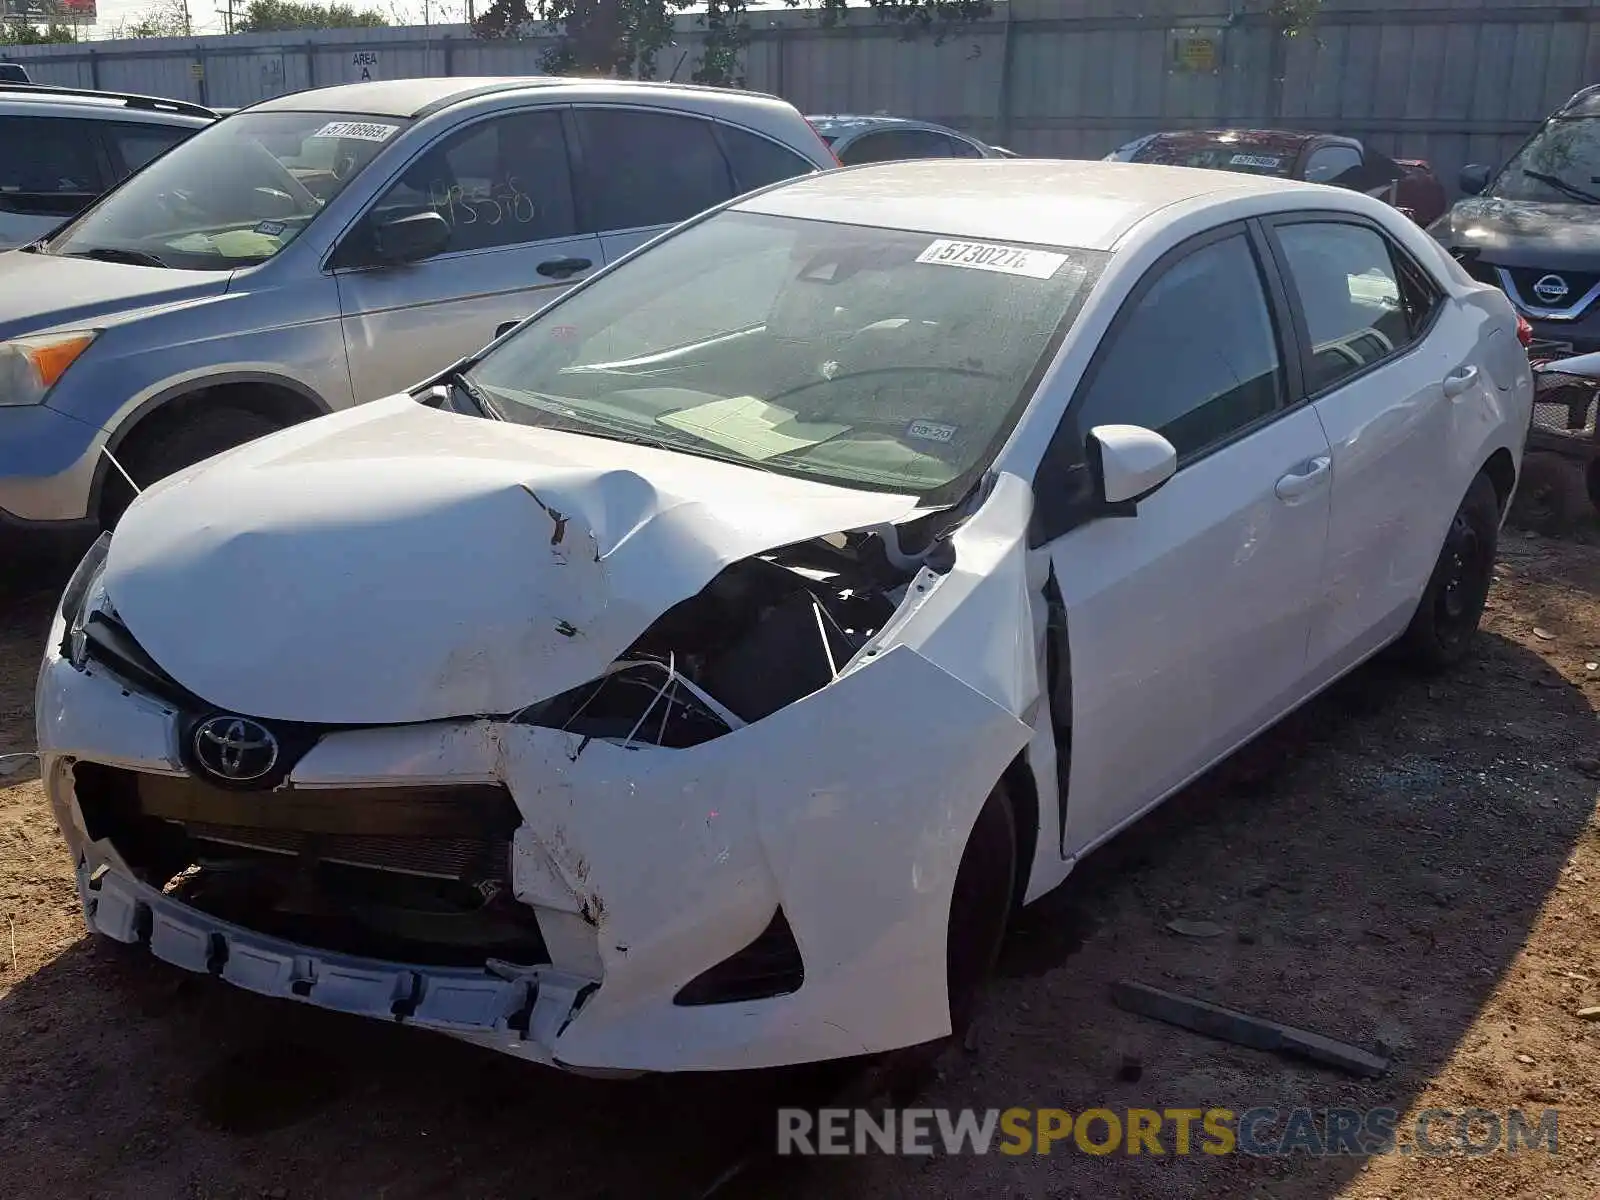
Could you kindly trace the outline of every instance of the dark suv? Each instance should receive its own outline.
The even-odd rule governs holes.
[[[1467,195],[1428,229],[1476,279],[1501,287],[1532,325],[1536,339],[1551,353],[1600,351],[1600,208],[1600,86],[1585,87],[1554,113],[1499,171],[1481,164],[1463,168],[1460,183]]]

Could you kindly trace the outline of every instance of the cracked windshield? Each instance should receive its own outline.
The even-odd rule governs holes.
[[[959,496],[993,456],[1020,414],[1052,337],[1076,312],[1104,260],[1101,254],[728,211],[642,255],[632,269],[578,291],[471,369],[465,382],[485,407],[510,420],[635,441],[850,486],[916,494],[933,503]]]
[[[150,165],[52,240],[48,253],[174,268],[227,270],[267,261],[296,238],[405,125],[401,119],[352,117],[347,114],[274,112],[237,114],[201,132]]]

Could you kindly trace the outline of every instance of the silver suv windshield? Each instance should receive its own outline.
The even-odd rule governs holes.
[[[956,499],[992,459],[1027,404],[1042,368],[1092,285],[1107,256],[1083,250],[948,238],[926,233],[726,211],[688,228],[563,299],[468,370],[463,383],[484,406],[508,420],[642,443],[851,487],[915,494],[931,504]]]
[[[47,253],[176,268],[229,270],[269,260],[304,230],[407,123],[401,119],[304,112],[244,112],[217,122],[155,160],[50,239]]]

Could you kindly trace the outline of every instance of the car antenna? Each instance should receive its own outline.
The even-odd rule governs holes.
[[[142,491],[127,471],[112,454],[109,447],[103,446],[101,452],[108,461],[126,481],[133,490],[136,497],[142,494]]]

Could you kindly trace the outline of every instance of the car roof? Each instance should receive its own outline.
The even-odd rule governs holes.
[[[146,123],[197,128],[213,123],[214,118],[165,110],[131,106],[113,95],[99,96],[0,90],[0,111],[13,115],[71,117],[81,119],[103,118],[135,123]]]
[[[1290,157],[1298,153],[1311,141],[1321,139],[1329,135],[1312,132],[1262,129],[1220,129],[1168,131],[1155,134],[1147,144],[1177,149],[1197,148],[1221,144],[1239,147],[1241,151],[1260,152],[1281,157]],[[1339,142],[1352,140],[1339,137]]]
[[[517,77],[460,77],[399,79],[340,85],[297,92],[251,105],[250,111],[330,112],[407,118],[420,116],[480,96],[523,91],[571,89],[591,94],[610,92],[622,97],[653,93],[714,94],[731,99],[773,100],[767,94],[683,84],[615,79],[591,79],[553,76],[521,76]]]
[[[951,133],[964,137],[968,136],[950,127],[918,119],[884,115],[820,114],[810,115],[806,118],[819,133],[838,136],[848,133],[859,133],[878,129],[901,128],[920,129]]]
[[[940,159],[899,161],[816,173],[747,197],[731,206],[740,211],[861,225],[914,230],[938,235],[1109,250],[1137,225],[1161,209],[1186,201],[1275,192],[1307,192],[1311,185],[1257,176],[1199,169],[1095,161],[1000,159]]]

